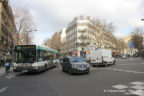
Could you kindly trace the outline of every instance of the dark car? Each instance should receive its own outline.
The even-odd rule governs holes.
[[[66,57],[68,58],[63,58],[62,70],[63,72],[74,73],[89,73],[90,65],[87,63],[86,62],[84,58],[80,57]]]

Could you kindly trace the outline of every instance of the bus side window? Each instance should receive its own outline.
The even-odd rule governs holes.
[[[49,56],[48,52],[44,52],[43,55],[43,60],[49,60],[50,57]]]
[[[38,61],[42,61],[43,59],[43,55],[41,50],[38,50]]]

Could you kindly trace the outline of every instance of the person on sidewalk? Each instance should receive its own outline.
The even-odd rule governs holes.
[[[2,61],[0,59],[0,69],[2,66]]]
[[[6,70],[6,72],[8,72],[10,68],[10,60],[8,60],[10,59],[6,60],[5,66]]]

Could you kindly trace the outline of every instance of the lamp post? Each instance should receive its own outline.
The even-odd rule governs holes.
[[[25,31],[27,34],[27,36],[26,45],[30,44],[29,43],[29,33],[34,31],[38,31],[36,30],[30,30],[29,31]]]
[[[143,50],[143,43],[142,46],[142,51],[141,55],[143,56],[144,51]],[[142,21],[144,21],[143,17],[141,20]],[[143,40],[142,39],[142,41],[143,41]]]

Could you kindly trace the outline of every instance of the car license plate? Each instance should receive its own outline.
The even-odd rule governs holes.
[[[81,70],[85,70],[87,68],[83,67],[80,67],[77,69]]]

